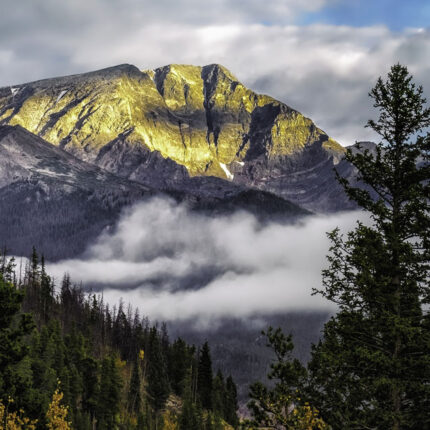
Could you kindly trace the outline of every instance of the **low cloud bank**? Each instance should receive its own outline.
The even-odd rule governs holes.
[[[311,296],[311,290],[321,286],[321,270],[325,265],[329,242],[325,233],[338,226],[345,232],[353,228],[357,219],[364,216],[357,211],[329,216],[309,217],[299,224],[285,225],[274,223],[262,225],[251,214],[239,213],[229,216],[213,218],[189,212],[185,207],[168,200],[158,198],[137,205],[127,211],[113,230],[103,233],[81,258],[62,261],[49,265],[49,271],[59,280],[66,271],[76,283],[82,281],[85,287],[98,291],[103,290],[104,299],[109,303],[117,303],[120,297],[135,306],[152,319],[165,320],[183,320],[194,319],[207,322],[226,317],[244,318],[253,315],[268,315],[287,311],[308,310],[329,310],[333,309],[327,301],[318,296]]]

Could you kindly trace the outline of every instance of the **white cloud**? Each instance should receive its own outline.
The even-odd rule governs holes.
[[[120,297],[138,307],[152,319],[167,320],[183,320],[194,319],[202,323],[226,317],[248,317],[254,315],[269,315],[287,311],[302,310],[326,310],[331,308],[330,304],[319,296],[311,296],[312,289],[321,286],[321,270],[326,264],[325,258],[329,245],[325,233],[338,226],[349,232],[360,215],[357,211],[328,217],[310,217],[298,225],[260,224],[251,214],[239,213],[231,216],[214,218],[190,213],[183,207],[166,200],[155,199],[149,202],[139,204],[125,213],[114,231],[103,234],[81,259],[68,260],[48,265],[48,270],[59,280],[67,271],[75,282],[83,281],[85,287],[104,288],[104,298],[114,305]]]

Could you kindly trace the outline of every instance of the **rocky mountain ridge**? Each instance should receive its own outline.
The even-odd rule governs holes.
[[[104,229],[113,227],[125,207],[155,196],[162,196],[175,199],[179,203],[185,204],[190,210],[222,215],[239,210],[251,212],[263,220],[278,217],[288,221],[309,213],[286,200],[267,192],[252,189],[217,178],[209,177],[188,178],[185,182],[177,184],[176,188],[160,190],[158,181],[152,181],[150,186],[115,175],[99,167],[83,161],[61,149],[52,145],[20,126],[4,126],[0,127],[0,233],[1,246],[11,247],[9,251],[26,256],[34,245],[51,260],[79,255]]]
[[[214,64],[202,67],[182,65],[170,65],[153,70],[141,71],[133,65],[122,65],[85,74],[43,80],[0,89],[0,124],[18,125],[85,161],[89,162],[120,176],[161,189],[186,187],[190,177],[213,176],[244,186],[271,192],[313,211],[326,212],[347,209],[351,206],[335,180],[333,170],[335,164],[346,177],[353,172],[342,160],[344,149],[306,117],[288,106],[268,96],[256,94],[244,86],[223,66]]]

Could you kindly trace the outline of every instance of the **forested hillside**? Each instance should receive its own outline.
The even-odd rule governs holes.
[[[238,426],[236,387],[232,379],[213,369],[208,342],[201,347],[187,345],[182,339],[170,340],[165,325],[153,325],[135,309],[122,303],[112,308],[103,302],[102,296],[84,294],[81,287],[74,285],[66,273],[60,286],[46,273],[44,259],[33,250],[32,257],[22,274],[17,272],[14,260],[2,255],[0,261],[0,400],[0,428],[69,429],[191,429],[224,429]]]

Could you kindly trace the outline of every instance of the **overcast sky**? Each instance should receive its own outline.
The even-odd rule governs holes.
[[[418,82],[424,85],[425,93],[430,95],[430,2],[425,0],[145,0],[0,0],[0,87],[48,77],[88,71],[122,63],[131,63],[142,69],[153,68],[171,63],[189,63],[199,65],[222,63],[245,84],[256,91],[267,93],[297,109],[311,118],[330,135],[345,145],[372,137],[363,126],[372,113],[368,92],[379,75],[384,75],[393,63],[400,62],[408,66]]]

